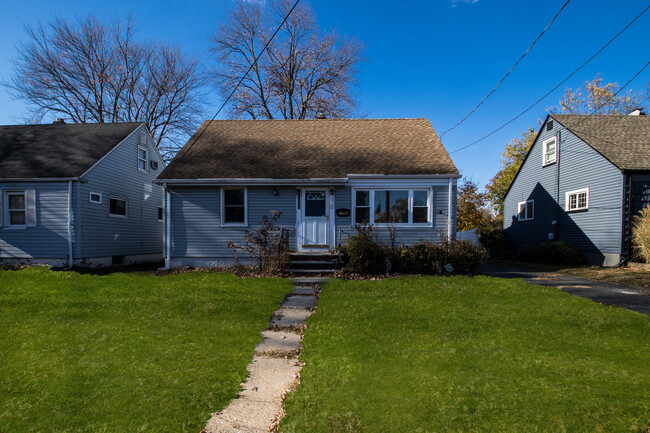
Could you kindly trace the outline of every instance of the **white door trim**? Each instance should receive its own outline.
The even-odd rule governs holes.
[[[315,187],[302,187],[297,195],[296,204],[296,215],[297,251],[301,252],[312,251],[320,251],[327,252],[331,250],[334,243],[334,217],[335,213],[333,209],[334,205],[334,197],[330,192],[330,188],[324,187],[317,188]],[[327,245],[319,246],[309,246],[304,244],[305,232],[305,214],[305,197],[307,193],[312,191],[324,191],[326,195],[326,201],[325,205],[326,213],[326,217],[328,220],[327,228],[328,232],[326,237],[327,241]]]

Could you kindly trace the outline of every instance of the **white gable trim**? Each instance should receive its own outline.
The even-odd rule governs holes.
[[[83,177],[85,176],[98,165],[114,151],[125,141],[138,132],[144,125],[145,124],[142,124],[136,128],[122,140],[119,142],[114,146],[87,170],[80,176],[78,177]],[[139,144],[139,139],[138,142]]]

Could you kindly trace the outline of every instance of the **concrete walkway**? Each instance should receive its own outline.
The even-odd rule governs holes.
[[[293,280],[294,290],[284,300],[273,314],[267,330],[262,331],[263,339],[256,347],[253,359],[247,368],[249,375],[238,396],[223,411],[214,413],[204,429],[205,433],[258,433],[271,431],[283,417],[282,404],[285,397],[299,382],[299,373],[302,365],[297,358],[301,350],[302,332],[306,325],[306,321],[315,309],[320,290],[318,284],[325,282],[328,278],[302,278]]]
[[[587,298],[604,305],[616,306],[639,312],[650,316],[650,291],[606,282],[592,280],[550,272],[543,272],[493,265],[487,265],[484,270],[485,275],[504,278],[521,278],[532,284],[555,287],[573,295]]]

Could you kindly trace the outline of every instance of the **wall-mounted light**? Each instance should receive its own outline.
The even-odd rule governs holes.
[[[442,210],[440,210],[439,213],[440,215],[444,215],[446,213]]]
[[[273,188],[273,192],[272,190],[274,196],[278,196],[279,194],[279,192],[277,188]]]
[[[335,190],[336,189],[332,188],[329,190],[330,194],[330,195],[334,195],[335,191]]]

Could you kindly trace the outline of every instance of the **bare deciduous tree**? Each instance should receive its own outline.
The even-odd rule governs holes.
[[[353,95],[358,65],[364,60],[362,56],[363,48],[361,43],[355,40],[338,36],[334,32],[326,34],[321,33],[310,7],[301,3],[294,10],[259,60],[254,61],[293,5],[292,0],[279,0],[270,4],[255,2],[240,2],[212,38],[213,46],[211,50],[219,65],[214,74],[217,87],[224,97],[228,96],[244,74],[252,66],[251,70],[231,99],[229,105],[230,115],[234,117],[299,119],[312,118],[320,114],[333,118],[346,117],[354,111],[356,106]]]
[[[13,59],[14,73],[10,80],[3,83],[14,96],[27,102],[33,121],[41,121],[46,114],[54,114],[75,123],[144,122],[152,133],[160,150],[165,154],[175,150],[181,137],[194,131],[201,114],[200,89],[204,85],[197,60],[186,56],[177,48],[157,43],[135,41],[134,23],[129,19],[125,24],[117,20],[107,25],[91,16],[71,22],[58,18],[45,25],[26,28],[27,40],[19,44],[17,56]]]

